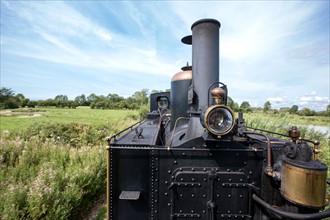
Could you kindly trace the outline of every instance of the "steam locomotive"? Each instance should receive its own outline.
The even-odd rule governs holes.
[[[294,125],[283,139],[272,137],[273,133],[250,128],[246,126],[242,113],[238,113],[238,118],[227,104],[228,90],[227,86],[219,80],[219,21],[212,19],[201,19],[192,24],[192,35],[182,38],[182,42],[192,46],[192,66],[183,67],[181,72],[174,75],[171,82],[171,91],[150,95],[150,112],[144,120],[108,138],[107,158],[107,218],[114,220],[142,220],[146,219],[157,220],[172,220],[195,219],[207,220],[226,219],[322,219],[330,216],[330,209],[323,210],[326,205],[327,166],[318,160],[318,142],[301,138],[299,130]]]

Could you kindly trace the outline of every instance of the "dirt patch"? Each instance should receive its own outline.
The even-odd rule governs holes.
[[[17,118],[28,118],[39,117],[43,114],[37,113],[33,114],[25,115],[17,116]]]
[[[99,209],[106,205],[106,198],[104,192],[94,203],[92,207],[87,210],[86,209],[86,213],[83,213],[83,215],[82,219],[87,220],[95,220],[97,216]]]
[[[41,115],[44,113],[46,112],[41,112],[25,111],[27,112],[23,111],[14,111],[7,110],[3,111],[0,111],[0,115],[9,116],[19,118],[31,118],[43,116]]]

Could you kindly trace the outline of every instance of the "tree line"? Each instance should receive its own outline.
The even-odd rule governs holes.
[[[0,109],[12,109],[22,107],[28,107],[32,108],[37,107],[47,107],[70,108],[75,108],[79,106],[89,106],[93,109],[138,109],[142,106],[148,104],[148,89],[143,89],[134,93],[131,97],[125,98],[116,94],[101,95],[97,95],[93,93],[87,96],[84,94],[78,96],[73,99],[75,100],[69,100],[67,95],[58,95],[51,99],[39,100],[35,101],[27,98],[21,93],[16,94],[12,89],[3,87],[0,90]]]
[[[70,101],[66,95],[58,95],[53,98],[55,99],[50,99],[34,101],[27,98],[21,93],[16,94],[12,89],[3,87],[0,90],[0,109],[12,109],[22,107],[52,107],[52,106],[60,108],[75,108],[79,106],[88,106],[93,109],[139,109],[140,107],[148,104],[149,93],[148,89],[144,89],[135,92],[132,96],[125,98],[117,94],[99,95],[93,93],[87,96],[83,94],[76,97]],[[266,113],[270,113],[287,112],[291,114],[297,114],[303,116],[312,116],[316,115],[325,116],[330,116],[330,103],[327,107],[325,111],[317,112],[308,108],[304,108],[300,110],[298,106],[294,105],[291,107],[282,108],[278,110],[271,108],[271,103],[268,101],[265,102],[263,108],[253,108],[248,101],[243,101],[240,105],[230,97],[228,97],[227,104],[236,112],[240,111],[245,112],[262,111]],[[151,93],[163,92],[159,90],[152,90]]]
[[[285,107],[278,109],[272,109],[270,101],[266,101],[263,106],[263,108],[259,107],[260,108],[253,108],[248,101],[243,101],[240,105],[233,100],[232,98],[228,97],[227,104],[236,112],[240,112],[238,111],[244,112],[248,112],[261,111],[265,113],[271,113],[276,114],[280,112],[285,113],[296,114],[302,116],[330,116],[330,104],[328,104],[325,110],[317,112],[308,108],[304,108],[300,110],[298,105],[293,105],[290,107]]]

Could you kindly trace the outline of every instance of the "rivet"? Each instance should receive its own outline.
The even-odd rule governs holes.
[[[193,171],[195,171],[195,169],[193,168],[190,169]]]
[[[184,156],[187,154],[183,153],[181,154]]]
[[[231,198],[231,195],[228,195],[229,198]]]
[[[168,193],[164,193],[165,196],[168,196]]]
[[[166,186],[168,183],[168,181],[165,181]]]
[[[169,204],[168,202],[168,206],[171,206],[170,202]]]
[[[177,164],[177,161],[174,161],[174,164]]]
[[[169,175],[171,172],[171,170],[168,170]]]
[[[205,198],[206,196],[204,193],[203,197]]]
[[[192,196],[193,197],[195,197],[193,193]]]

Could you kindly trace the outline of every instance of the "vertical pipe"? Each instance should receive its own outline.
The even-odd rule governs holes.
[[[219,36],[220,22],[216,20],[212,19],[203,19],[195,22],[191,27],[192,31],[192,69],[193,75],[192,80],[193,88],[197,96],[198,107],[196,110],[196,102],[194,101],[195,110],[199,111],[208,106],[208,103],[212,101],[212,97],[208,98],[208,89],[211,84],[219,81]]]

